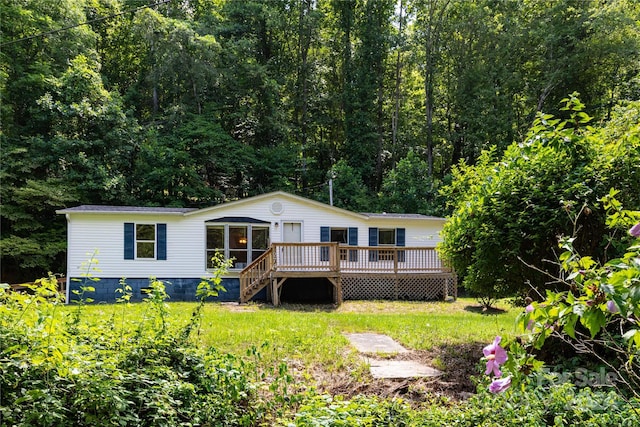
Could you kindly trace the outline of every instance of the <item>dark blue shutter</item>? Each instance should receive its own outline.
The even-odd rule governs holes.
[[[369,227],[369,246],[378,246],[378,228],[373,227]],[[376,250],[370,250],[369,253],[369,261],[372,262],[377,262],[378,260],[378,251]]]
[[[348,245],[353,246],[357,246],[358,244],[358,228],[356,227],[349,227],[348,230]],[[358,251],[356,250],[349,250],[349,261],[353,262],[357,262],[358,260]]]
[[[159,223],[161,224],[157,224],[156,230],[157,236],[156,234],[157,244],[157,260],[167,260],[167,224]]]
[[[135,227],[135,223],[124,223],[124,259],[129,260],[134,259],[135,254],[134,247]]]
[[[330,227],[322,226],[320,230],[320,241],[324,243],[325,242],[330,242]],[[321,247],[320,258],[321,261],[329,261],[329,248],[327,247]]]
[[[405,237],[406,233],[404,228],[397,228],[396,231],[396,245],[400,247],[402,247],[406,246],[405,243]],[[398,262],[405,262],[405,251],[398,251]]]

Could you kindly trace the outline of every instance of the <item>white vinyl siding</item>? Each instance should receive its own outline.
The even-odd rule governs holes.
[[[368,246],[368,228],[393,229],[401,227],[406,229],[406,247],[434,247],[440,240],[439,233],[443,224],[443,220],[410,220],[394,218],[373,218],[367,219],[331,208],[276,193],[273,197],[260,198],[252,201],[231,203],[185,215],[169,215],[158,213],[94,213],[73,212],[68,214],[68,276],[77,277],[85,271],[80,267],[97,248],[100,272],[91,273],[96,277],[115,278],[142,278],[152,276],[170,278],[198,278],[210,275],[205,260],[208,252],[206,227],[207,221],[225,217],[247,217],[267,221],[269,243],[281,242],[283,238],[283,223],[301,223],[302,242],[320,242],[320,230],[322,226],[347,229],[352,226],[358,228],[358,246]],[[154,259],[137,259],[133,262],[123,262],[124,240],[123,226],[125,222],[140,224],[166,224],[167,260],[161,262]],[[272,203],[281,203],[283,208],[280,214],[272,214]],[[248,236],[248,242],[252,243],[266,236]],[[254,247],[250,258],[255,259],[258,251]],[[228,272],[231,277],[237,276],[238,270]]]

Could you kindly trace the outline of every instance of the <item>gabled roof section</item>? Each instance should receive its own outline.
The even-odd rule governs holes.
[[[182,208],[160,207],[119,206],[89,205],[82,205],[80,206],[63,209],[55,211],[57,214],[80,213],[111,213],[142,214],[160,214],[183,215],[189,212],[198,210],[194,208]]]
[[[220,209],[231,207],[236,207],[257,202],[263,200],[274,199],[278,198],[287,199],[292,201],[317,207],[323,209],[330,210],[341,214],[355,217],[361,219],[368,219],[364,214],[357,213],[316,201],[282,191],[276,191],[239,200],[220,204],[218,205],[186,213],[185,215],[189,215],[213,212]]]

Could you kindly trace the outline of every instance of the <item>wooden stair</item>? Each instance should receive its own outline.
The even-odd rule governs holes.
[[[274,254],[273,247],[271,247],[248,266],[240,272],[240,303],[246,303],[255,295],[271,283],[271,276],[274,264]]]

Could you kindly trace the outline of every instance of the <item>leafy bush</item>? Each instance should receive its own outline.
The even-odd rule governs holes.
[[[555,249],[558,235],[573,235],[575,226],[581,233],[574,243],[579,252],[604,261],[609,256],[615,256],[615,249],[605,242],[604,210],[599,201],[612,187],[621,189],[619,199],[630,207],[640,207],[640,193],[636,190],[640,178],[640,104],[636,103],[619,110],[606,127],[594,128],[587,124],[591,119],[582,111],[583,105],[573,96],[565,100],[569,120],[558,120],[549,115],[538,115],[524,143],[513,143],[500,158],[494,149],[483,152],[475,166],[462,164],[455,168],[453,183],[444,189],[456,209],[443,230],[444,241],[440,248],[442,255],[451,262],[466,288],[489,303],[492,299],[529,292],[531,286],[540,290],[553,286],[546,273],[558,274],[555,266],[544,264],[544,260],[556,260]],[[532,270],[528,265],[536,265],[545,272]]]
[[[5,285],[0,291],[0,424],[20,426],[119,426],[254,425],[258,416],[257,387],[251,380],[253,367],[238,357],[211,349],[204,353],[189,339],[201,307],[197,308],[188,326],[181,328],[171,325],[168,308],[164,301],[164,283],[152,279],[147,315],[135,323],[126,320],[124,303],[122,317],[102,324],[89,322],[79,311],[61,310],[62,299],[57,292],[55,277],[41,280],[30,288],[33,294],[11,293]],[[215,293],[216,279],[202,282],[199,290],[202,300]],[[126,297],[126,283],[123,292]]]
[[[281,425],[304,427],[363,427],[368,426],[385,427],[399,427],[412,425],[411,421],[412,413],[411,408],[400,400],[383,400],[361,396],[355,398],[351,400],[344,400],[339,397],[334,397],[326,395],[320,395],[312,392],[307,394],[294,416],[293,421],[280,421]]]
[[[630,227],[629,235],[635,239],[626,250],[624,255],[600,265],[589,256],[581,256],[573,245],[573,238],[562,238],[560,245],[564,251],[560,256],[562,274],[559,279],[567,288],[559,292],[548,292],[543,302],[532,303],[520,317],[521,327],[530,332],[528,343],[536,349],[542,348],[551,336],[566,342],[578,353],[588,356],[602,365],[615,376],[615,387],[640,399],[640,330],[638,326],[640,319],[640,211],[624,210],[614,196],[618,193],[612,190],[609,196],[602,200],[609,213],[607,223],[609,227]]]

